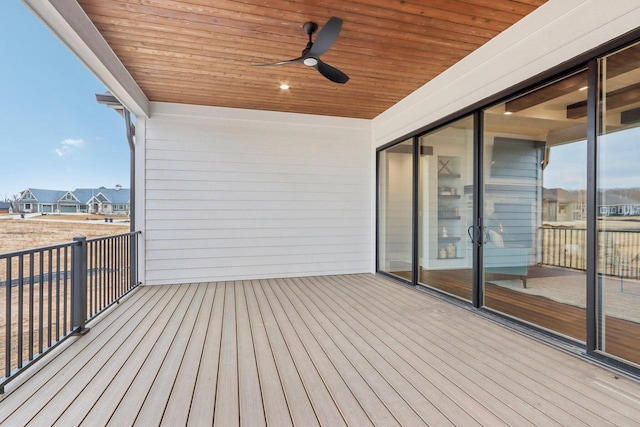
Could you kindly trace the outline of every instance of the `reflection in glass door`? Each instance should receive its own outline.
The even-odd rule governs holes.
[[[396,275],[405,279],[412,280],[412,217],[413,148],[413,140],[411,139],[383,150],[378,153],[378,241],[378,270]]]
[[[484,112],[483,163],[483,203],[482,210],[483,240],[482,251],[484,306],[533,324],[582,341],[586,340],[586,240],[587,78],[586,72],[581,72],[488,109]]]
[[[596,288],[598,328],[598,349],[640,365],[640,277],[640,76],[637,59],[640,55],[640,45],[637,44],[600,60],[601,88],[599,134],[597,140],[597,247],[597,277]]]
[[[418,282],[467,300],[471,300],[473,279],[472,274],[473,255],[471,242],[467,232],[473,221],[473,140],[474,122],[471,116],[420,137],[420,145],[418,203],[418,251],[419,273]]]

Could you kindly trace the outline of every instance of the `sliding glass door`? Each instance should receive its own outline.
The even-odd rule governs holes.
[[[586,213],[587,93],[587,72],[581,72],[486,110],[484,114],[484,139],[482,238],[484,306],[533,324],[582,341],[586,339]]]
[[[609,360],[614,357],[628,366],[640,367],[640,166],[640,43],[590,61],[585,68],[507,100],[412,136],[404,141],[378,150],[377,270],[473,303],[474,307],[483,308],[584,344],[589,354]]]
[[[378,152],[378,271],[389,273],[405,279],[412,280],[413,232],[412,234],[413,220],[412,210],[413,202],[413,138]]]
[[[470,301],[472,297],[473,269],[473,253],[468,231],[473,223],[473,158],[474,122],[473,117],[469,116],[427,134],[419,138],[418,223],[418,251],[419,273],[418,282]]]
[[[640,66],[638,62],[640,55],[640,45],[635,45],[600,60],[601,85],[599,105],[599,129],[597,141],[597,269],[596,288],[598,335],[598,349],[614,356],[640,364],[640,160]]]

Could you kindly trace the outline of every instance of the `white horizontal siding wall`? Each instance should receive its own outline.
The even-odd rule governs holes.
[[[372,187],[370,121],[293,114],[153,103],[151,118],[145,121],[144,237],[145,241],[145,284],[157,284],[364,272],[371,271]]]
[[[374,147],[388,143],[515,85],[639,27],[640,23],[640,0],[551,0],[437,77],[381,114],[373,120]]]

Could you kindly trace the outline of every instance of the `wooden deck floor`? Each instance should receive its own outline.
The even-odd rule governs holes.
[[[546,425],[640,425],[640,384],[622,377],[514,332],[463,309],[371,274],[304,278],[148,287],[140,288],[93,325],[90,332],[68,344],[10,385],[0,401],[0,423],[11,425],[143,425],[298,426],[425,425]]]

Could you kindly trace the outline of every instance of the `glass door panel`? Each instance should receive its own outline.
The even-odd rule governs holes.
[[[390,273],[405,279],[412,280],[412,220],[413,144],[413,140],[408,140],[378,152],[378,175],[379,179],[378,198],[378,271]]]
[[[597,146],[597,275],[596,289],[598,328],[598,349],[636,364],[640,365],[640,167],[640,76],[640,70],[637,60],[640,55],[640,45],[635,45],[602,59],[600,63],[601,79],[600,119]]]
[[[587,85],[587,72],[581,72],[486,110],[484,116],[482,233],[483,237],[482,255],[484,306],[533,324],[582,341],[586,340],[586,187],[587,119],[586,115]]]
[[[419,273],[418,282],[467,300],[471,300],[473,279],[472,270],[472,246],[466,230],[473,224],[473,138],[474,122],[471,116],[420,137],[420,144],[418,204],[418,251]]]

